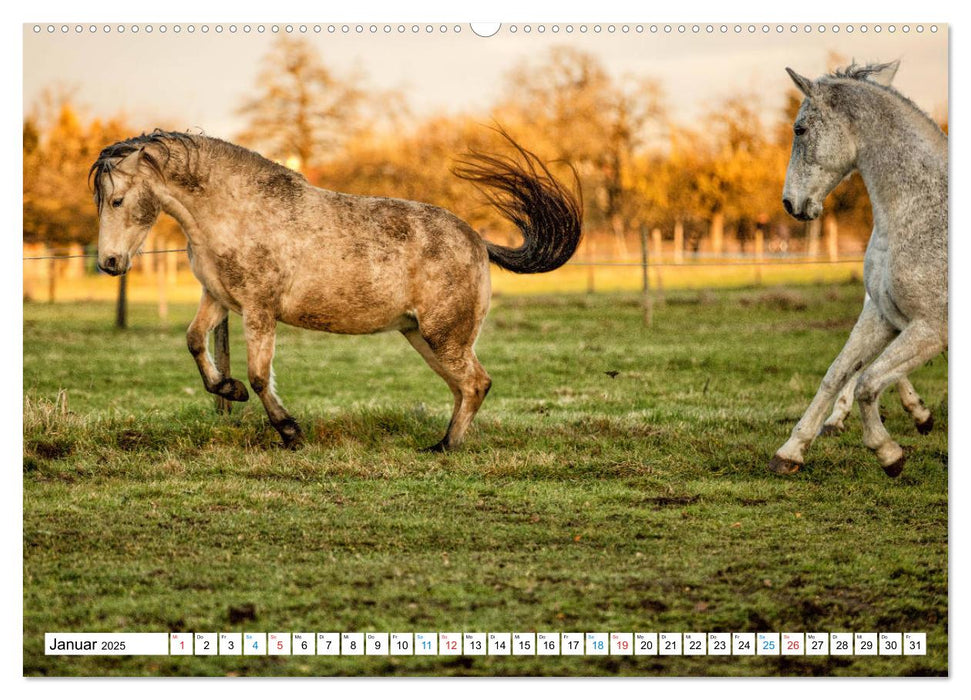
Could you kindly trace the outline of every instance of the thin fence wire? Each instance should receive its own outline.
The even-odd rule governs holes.
[[[60,255],[23,257],[23,261],[36,260],[58,260],[67,259],[90,258],[96,258],[97,254],[81,254],[77,255]],[[168,249],[164,250],[159,250],[139,251],[138,255],[187,252],[187,249]]]
[[[777,257],[747,258],[740,261],[737,257],[731,261],[707,262],[694,261],[672,262],[650,262],[646,263],[634,261],[570,261],[565,264],[571,266],[656,268],[660,267],[722,267],[764,265],[768,266],[783,265],[851,264],[864,262],[863,258],[842,258],[837,260],[816,258],[804,259],[781,259]],[[49,260],[62,260],[84,258],[96,258],[97,254],[81,254],[77,255],[25,256],[22,261]],[[158,250],[141,251],[137,255],[143,255],[187,252],[187,249],[166,249]]]

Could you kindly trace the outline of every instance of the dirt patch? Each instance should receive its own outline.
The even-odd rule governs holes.
[[[72,454],[74,450],[74,443],[68,440],[62,439],[57,439],[48,441],[36,441],[27,449],[32,452],[37,456],[44,459],[62,459]]]
[[[657,508],[672,507],[679,507],[692,504],[698,501],[700,497],[696,495],[689,496],[686,495],[682,496],[661,496],[642,499],[642,503],[653,505]]]

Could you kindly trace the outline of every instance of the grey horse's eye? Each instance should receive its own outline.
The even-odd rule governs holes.
[[[111,201],[111,206],[115,208],[116,208],[120,207],[123,201],[123,198],[117,198]]]
[[[803,125],[794,125],[794,135],[799,136],[803,135],[807,132],[807,128]]]

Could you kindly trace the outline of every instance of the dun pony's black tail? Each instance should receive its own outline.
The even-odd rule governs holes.
[[[582,201],[577,173],[573,170],[576,186],[574,193],[555,179],[546,165],[534,154],[520,146],[503,129],[496,129],[520,155],[520,160],[474,152],[451,169],[454,175],[477,184],[495,208],[521,230],[524,241],[519,248],[510,248],[486,241],[489,259],[500,267],[516,273],[539,273],[551,271],[563,265],[575,252],[581,239]]]

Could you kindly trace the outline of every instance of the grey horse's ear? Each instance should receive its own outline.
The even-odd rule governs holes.
[[[868,73],[867,79],[875,83],[885,86],[890,86],[900,65],[900,60],[889,63],[878,65],[873,67],[873,71]]]
[[[814,86],[812,81],[800,75],[790,68],[786,66],[786,71],[800,91],[807,97],[812,98],[814,91]]]

